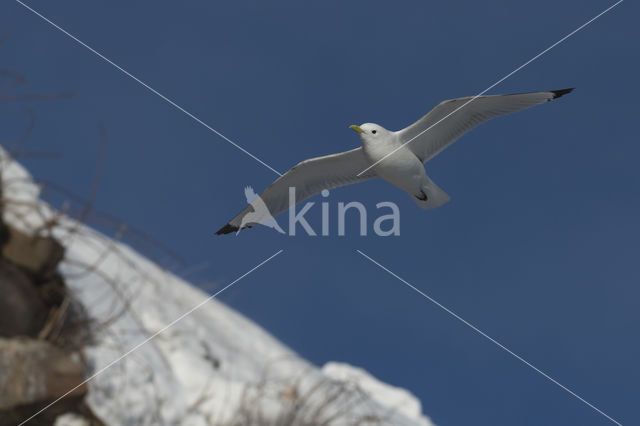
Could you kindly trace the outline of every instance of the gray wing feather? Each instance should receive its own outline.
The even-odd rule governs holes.
[[[369,170],[360,176],[356,176],[369,166],[370,162],[365,157],[362,148],[357,148],[349,151],[310,159],[300,162],[266,188],[260,196],[273,217],[289,208],[289,187],[296,187],[296,202],[298,203],[322,191],[368,180],[376,177],[375,171]],[[216,234],[222,234],[236,231],[240,227],[243,217],[253,209],[249,204],[245,209],[236,216],[224,227],[219,230]]]
[[[467,132],[476,126],[493,118],[522,110],[557,98],[572,91],[574,89],[563,89],[559,90],[505,95],[497,95],[461,98],[444,101],[412,125],[398,132],[403,143],[408,143],[407,147],[415,153],[421,161],[426,162],[450,145]]]

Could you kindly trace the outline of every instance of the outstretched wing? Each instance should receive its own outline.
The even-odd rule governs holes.
[[[403,143],[409,142],[406,146],[415,153],[422,162],[426,162],[474,127],[493,118],[525,109],[544,102],[550,101],[571,92],[573,88],[568,89],[518,94],[482,96],[461,98],[444,101],[412,125],[398,132]]]
[[[365,157],[362,148],[357,148],[349,151],[310,159],[303,161],[292,168],[274,182],[260,195],[272,216],[276,216],[289,208],[289,187],[295,188],[296,204],[326,189],[330,189],[364,181],[376,177],[375,171],[369,170],[360,176],[356,176],[369,166],[370,162]],[[219,235],[237,231],[242,224],[242,218],[248,213],[252,211],[252,206],[248,205],[245,209],[236,216],[227,224],[215,233]],[[256,223],[248,223],[242,227],[249,227]]]

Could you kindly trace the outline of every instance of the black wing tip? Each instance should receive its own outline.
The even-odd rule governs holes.
[[[555,99],[563,96],[567,94],[572,92],[575,88],[565,88],[567,89],[553,90],[550,92],[553,93],[553,97],[550,99]]]
[[[228,233],[237,232],[239,229],[239,227],[232,225],[229,223],[227,224],[215,233],[217,235],[230,234]]]

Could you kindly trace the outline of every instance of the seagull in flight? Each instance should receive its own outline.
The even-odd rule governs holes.
[[[423,209],[437,208],[448,202],[451,198],[427,176],[424,164],[430,160],[472,128],[493,118],[526,109],[535,105],[551,101],[571,92],[573,88],[557,90],[514,94],[467,97],[443,101],[416,122],[399,131],[390,131],[377,124],[371,123],[349,126],[360,135],[362,146],[348,151],[304,160],[293,167],[267,187],[260,197],[272,218],[289,208],[289,188],[295,188],[296,204],[322,191],[361,182],[379,177],[391,183],[405,192]],[[244,219],[247,214],[254,212],[254,205],[250,204],[228,223],[215,233],[219,235],[238,231],[260,223]]]

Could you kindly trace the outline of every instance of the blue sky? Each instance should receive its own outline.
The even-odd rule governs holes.
[[[23,161],[37,178],[52,181],[86,197],[89,193],[100,150],[98,128],[103,123],[108,142],[95,206],[160,240],[184,257],[187,264],[175,267],[179,275],[201,264],[186,277],[204,288],[212,282],[224,285],[281,248],[286,252],[221,296],[222,300],[244,313],[316,364],[337,360],[362,366],[384,381],[408,388],[422,400],[425,412],[439,425],[491,424],[496,425],[604,425],[610,422],[354,252],[359,248],[624,424],[640,423],[636,407],[640,374],[638,255],[640,251],[640,147],[635,134],[639,72],[637,6],[629,0],[492,90],[491,94],[577,87],[569,96],[518,114],[494,120],[469,133],[427,165],[428,173],[453,199],[435,211],[420,211],[406,195],[381,180],[336,190],[329,197],[335,215],[337,202],[359,200],[372,209],[380,201],[395,201],[401,209],[401,237],[359,237],[355,231],[343,237],[287,237],[264,228],[221,237],[212,235],[244,206],[243,186],[263,189],[277,176],[14,2],[0,4],[0,28],[11,36],[0,47],[1,67],[25,73],[31,91],[48,92],[71,89],[78,93],[70,100],[2,105],[3,145],[16,139],[28,121],[24,108],[32,107],[38,120],[27,149],[61,153],[58,159],[31,158]],[[474,95],[612,4],[604,1],[472,2],[231,2],[69,1],[53,3],[33,0],[30,5],[277,169],[284,171],[302,159],[354,148],[360,143],[348,124],[372,121],[394,130],[408,125],[443,99]],[[318,205],[309,217],[319,228]]]

